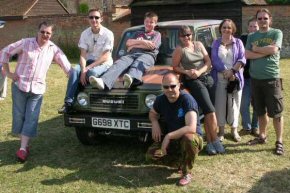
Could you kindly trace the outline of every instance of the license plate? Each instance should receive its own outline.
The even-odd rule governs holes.
[[[92,125],[93,127],[106,128],[117,129],[126,130],[130,130],[130,120],[120,119],[103,118],[93,117],[92,120]]]

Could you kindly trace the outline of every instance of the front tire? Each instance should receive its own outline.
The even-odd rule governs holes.
[[[80,142],[84,145],[96,145],[98,141],[97,138],[98,140],[98,135],[99,135],[97,131],[95,129],[83,127],[77,127],[75,128],[77,137]]]

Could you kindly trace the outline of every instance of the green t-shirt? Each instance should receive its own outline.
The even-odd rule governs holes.
[[[249,71],[252,78],[259,79],[266,79],[279,78],[280,74],[279,63],[280,55],[280,51],[282,44],[283,35],[281,30],[277,29],[270,28],[269,31],[262,33],[258,31],[249,35],[247,40],[246,49],[251,51],[252,49],[252,43],[254,43],[258,46],[261,47],[273,44],[274,43],[279,49],[279,50],[276,54],[256,59],[251,59],[250,62],[250,69]]]

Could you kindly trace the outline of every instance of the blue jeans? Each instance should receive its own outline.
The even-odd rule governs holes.
[[[112,67],[101,77],[104,82],[104,84],[108,87],[109,91],[113,86],[115,82],[121,74],[125,72],[129,74],[131,77],[136,79],[140,81],[142,81],[142,77],[146,70],[153,66],[155,62],[155,59],[150,54],[140,53],[136,53],[132,54],[123,56],[115,62],[114,63]]]
[[[19,90],[15,83],[12,83],[12,91],[13,109],[13,113],[12,132],[15,134],[20,134],[29,137],[35,137],[37,134],[37,128],[38,122],[43,96],[42,94],[37,94],[22,92],[24,91]]]
[[[256,112],[253,109],[252,122],[251,119],[250,113],[251,97],[251,80],[249,79],[245,79],[242,95],[242,98],[240,110],[242,121],[243,130],[244,129],[249,130],[258,128],[258,120]]]
[[[67,85],[66,95],[65,98],[65,102],[69,103],[73,103],[75,96],[76,95],[79,88],[80,79],[81,69],[80,65],[76,65],[70,73],[69,78]],[[110,66],[105,64],[104,64],[97,66],[87,71],[86,77],[87,79],[91,76],[99,77],[100,76],[110,68]],[[93,62],[92,60],[88,60],[87,63],[87,65],[91,64]]]

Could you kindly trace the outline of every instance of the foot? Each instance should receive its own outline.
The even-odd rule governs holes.
[[[241,138],[238,132],[237,133],[237,128],[232,128],[231,131],[232,136],[235,142],[240,142],[241,140]]]
[[[73,104],[69,103],[66,102],[59,110],[58,108],[58,113],[61,114],[68,113],[72,112],[72,105]]]
[[[257,137],[259,136],[259,128],[253,128],[251,132],[251,134]]]
[[[219,133],[218,137],[221,143],[222,142],[224,141],[224,135],[220,135]]]
[[[128,74],[124,74],[123,78],[124,82],[124,88],[130,88],[133,82],[133,78]]]
[[[264,138],[258,137],[255,138],[247,142],[248,145],[254,145],[261,144],[265,144],[267,140],[267,137]]]
[[[213,145],[213,146],[215,149],[217,153],[224,154],[225,153],[225,149],[223,145],[222,144],[219,139],[217,139],[212,143]]]
[[[24,150],[20,149],[16,152],[16,154],[18,161],[22,162],[22,163],[26,161],[29,154],[27,151],[28,150]]]
[[[103,80],[101,78],[97,78],[93,76],[90,76],[89,79],[89,81],[93,88],[98,88],[100,90],[104,90],[105,86]]]
[[[275,150],[275,154],[278,155],[283,155],[284,154],[284,150],[283,143],[278,141],[276,141],[275,146],[276,146]]]
[[[207,150],[208,155],[216,155],[217,154],[216,150],[213,145],[213,143],[208,143],[206,147],[206,152]]]
[[[252,131],[248,129],[245,129],[245,128],[241,130],[240,129],[239,133],[241,136],[248,135],[250,135]]]
[[[179,181],[179,185],[182,186],[188,185],[191,181],[192,179],[192,175],[190,174],[185,174],[187,175],[183,175]]]

